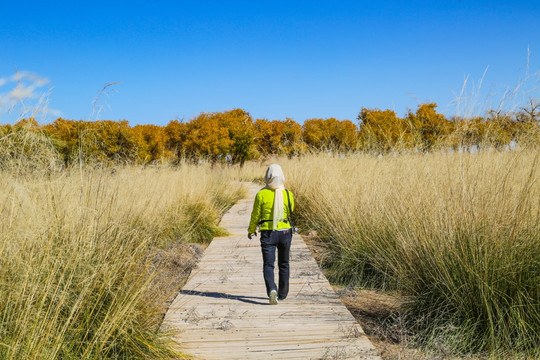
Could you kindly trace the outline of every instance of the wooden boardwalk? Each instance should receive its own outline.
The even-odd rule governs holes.
[[[288,298],[277,305],[268,305],[262,272],[262,257],[258,238],[247,239],[247,227],[254,197],[259,187],[252,185],[249,192],[249,199],[239,201],[222,219],[221,226],[228,230],[232,236],[213,239],[197,267],[192,273],[187,283],[171,305],[164,319],[163,327],[173,331],[182,351],[201,359],[380,359],[359,325],[341,302],[322,273],[300,235],[294,235],[291,250],[291,269],[290,290]]]

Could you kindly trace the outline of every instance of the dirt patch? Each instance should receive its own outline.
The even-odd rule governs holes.
[[[335,290],[344,304],[356,319],[362,327],[370,340],[376,348],[383,359],[432,359],[419,350],[411,347],[410,335],[405,326],[401,310],[403,301],[397,296],[371,290],[365,290],[334,287]]]
[[[152,293],[163,305],[162,313],[158,315],[163,318],[168,308],[188,279],[191,272],[196,266],[203,254],[205,247],[202,245],[194,243],[176,243],[168,248],[157,252],[152,259],[153,270],[158,274],[153,280]]]

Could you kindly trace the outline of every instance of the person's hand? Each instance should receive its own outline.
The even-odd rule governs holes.
[[[253,235],[254,236],[256,237],[257,236],[257,232],[256,231],[253,233],[248,233],[248,237],[251,241]]]

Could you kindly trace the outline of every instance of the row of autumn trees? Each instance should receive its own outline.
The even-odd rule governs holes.
[[[58,119],[48,125],[39,125],[34,119],[25,119],[14,125],[0,126],[0,138],[5,138],[18,131],[28,131],[39,132],[48,138],[66,165],[81,161],[145,163],[160,161],[195,160],[206,159],[213,162],[229,162],[242,164],[247,160],[274,155],[293,156],[315,151],[324,151],[386,153],[396,151],[430,151],[440,149],[469,149],[473,147],[491,147],[499,149],[515,144],[526,146],[540,146],[540,117],[538,104],[531,100],[531,106],[515,113],[489,112],[483,117],[448,119],[436,111],[437,104],[420,104],[415,112],[410,111],[403,117],[398,117],[394,111],[364,108],[357,117],[358,123],[332,118],[306,120],[302,126],[291,119],[270,121],[261,119],[254,120],[249,113],[241,109],[211,113],[202,113],[188,122],[173,120],[167,126],[147,125],[130,126],[128,121],[89,121]]]

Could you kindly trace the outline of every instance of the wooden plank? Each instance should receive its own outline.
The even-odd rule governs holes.
[[[220,224],[233,235],[213,239],[188,281],[171,305],[164,319],[163,327],[175,333],[174,338],[183,352],[204,359],[380,359],[359,324],[341,302],[318,267],[309,250],[300,236],[294,235],[291,250],[291,269],[290,290],[288,298],[275,306],[269,304],[266,294],[262,272],[262,256],[258,239],[249,240],[246,235],[253,198],[258,188],[254,185],[250,187],[249,199],[240,200],[223,218]]]

